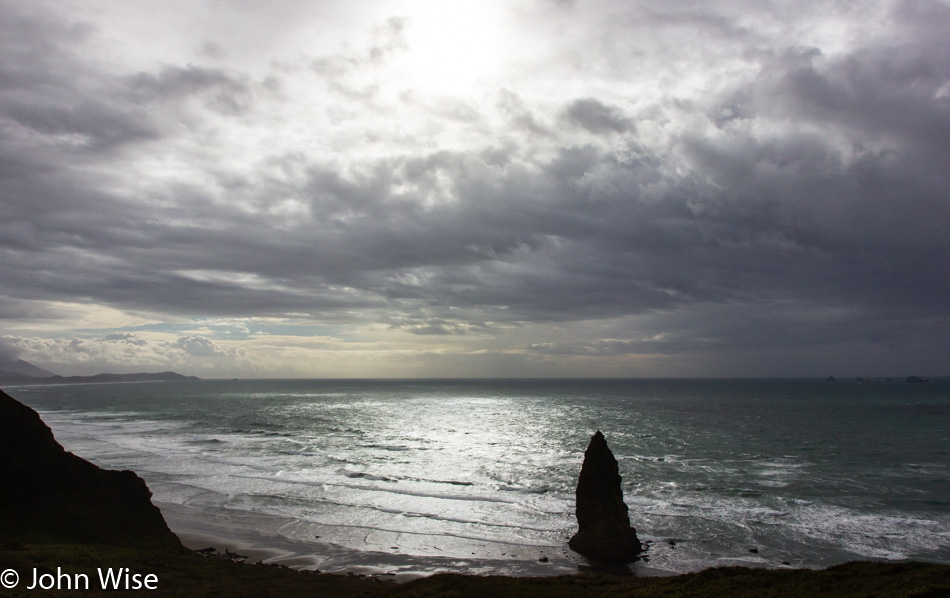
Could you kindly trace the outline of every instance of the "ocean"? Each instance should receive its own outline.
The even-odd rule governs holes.
[[[363,571],[413,575],[444,571],[517,575],[554,575],[586,568],[586,560],[568,549],[565,541],[575,532],[574,490],[587,443],[594,430],[601,430],[618,460],[631,521],[648,548],[644,560],[631,566],[634,573],[687,572],[714,566],[823,567],[854,559],[913,560],[950,563],[950,379],[912,385],[903,381],[741,380],[222,380],[8,387],[6,392],[38,411],[65,448],[107,469],[131,469],[145,479],[171,527],[193,548],[212,538],[231,543],[218,549],[262,549],[269,560],[326,571]]]

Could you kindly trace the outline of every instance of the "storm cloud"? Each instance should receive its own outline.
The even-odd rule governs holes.
[[[219,7],[225,22],[263,24],[251,32],[211,24],[205,5],[97,11],[6,0],[0,11],[0,331],[23,358],[77,373],[93,360],[96,367],[171,365],[200,375],[199,368],[226,375],[334,375],[307,360],[332,353],[337,372],[359,375],[778,375],[943,373],[950,351],[944,330],[950,329],[950,142],[950,5],[943,1],[872,2],[849,6],[725,1],[708,3],[536,2],[516,11],[490,4],[492,43],[444,50],[457,70],[419,52],[448,43],[427,28],[426,11],[410,2],[374,5],[359,15],[319,3],[296,14],[297,25],[264,8]],[[140,35],[150,20],[179,27],[154,38]],[[214,317],[244,324],[208,328]]]

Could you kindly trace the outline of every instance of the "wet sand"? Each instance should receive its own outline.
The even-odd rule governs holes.
[[[316,570],[329,573],[375,576],[401,581],[406,581],[439,573],[454,573],[524,577],[545,577],[599,571],[590,568],[584,558],[569,550],[566,541],[562,547],[522,546],[496,543],[486,544],[481,551],[466,558],[410,553],[393,544],[388,552],[377,550],[355,550],[333,543],[331,534],[307,540],[291,538],[296,522],[289,518],[218,509],[200,509],[184,505],[155,501],[169,525],[186,547],[195,550],[213,547],[220,553],[229,552],[247,556],[245,562],[280,565],[302,570]],[[634,576],[669,576],[677,573],[648,567],[641,563],[635,563],[628,568],[610,572]]]

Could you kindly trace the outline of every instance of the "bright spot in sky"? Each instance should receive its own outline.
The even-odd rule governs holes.
[[[430,4],[408,16],[404,32],[407,48],[395,62],[394,76],[399,77],[394,83],[400,87],[440,94],[457,96],[475,92],[488,81],[500,75],[505,63],[509,37],[503,17],[498,8],[482,2],[454,1]]]

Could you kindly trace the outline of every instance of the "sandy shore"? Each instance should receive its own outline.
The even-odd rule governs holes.
[[[566,545],[559,547],[542,547],[487,543],[468,558],[422,554],[393,544],[388,551],[374,550],[356,550],[334,543],[332,531],[325,536],[303,539],[294,537],[296,522],[291,519],[239,511],[212,510],[156,501],[170,527],[187,547],[194,550],[212,547],[223,553],[227,551],[247,556],[247,563],[277,564],[303,570],[317,570],[330,573],[378,576],[404,581],[440,573],[488,574],[521,577],[542,577],[591,572],[584,558],[569,550]],[[635,563],[626,570],[612,571],[635,576],[669,576],[677,573],[648,567],[641,563]],[[352,529],[340,531],[352,535]]]

